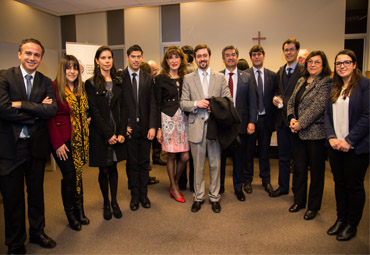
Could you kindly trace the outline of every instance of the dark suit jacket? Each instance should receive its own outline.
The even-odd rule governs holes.
[[[283,83],[283,72],[285,71],[286,65],[282,66],[277,73],[278,85],[278,90],[276,94],[281,96],[283,100],[283,108],[277,110],[277,126],[279,127],[284,124],[288,127],[289,127],[289,123],[287,117],[287,105],[290,98],[295,88],[297,82],[301,76],[302,69],[305,68],[300,64],[298,63],[294,71],[294,72],[290,78],[288,83],[285,89],[284,90]]]
[[[255,87],[254,80],[250,75],[250,74],[243,71],[237,70],[238,78],[237,90],[235,106],[242,122],[239,125],[239,130],[240,134],[247,134],[247,129],[248,123],[257,123],[257,103]],[[225,69],[221,73],[225,74]],[[228,77],[226,80],[228,81]]]
[[[15,160],[16,152],[16,143],[24,125],[27,125],[30,136],[31,152],[33,157],[41,159],[50,154],[50,150],[47,125],[46,120],[52,117],[56,114],[57,108],[54,92],[51,80],[39,72],[36,72],[29,101],[27,98],[25,86],[20,67],[14,67],[7,70],[0,71],[0,155],[0,159],[10,160]],[[22,105],[21,109],[17,109],[11,106],[12,101],[22,101]],[[52,104],[42,104],[42,102],[47,96],[53,99]],[[0,165],[0,175],[5,170]]]
[[[263,102],[265,109],[265,117],[267,121],[266,120],[268,126],[267,127],[271,133],[276,130],[276,113],[277,109],[272,103],[274,95],[276,94],[278,87],[278,82],[276,73],[275,73],[268,69],[264,68],[264,93]],[[245,71],[248,73],[252,76],[253,80],[253,85],[255,86],[254,90],[255,90],[257,102],[259,98],[258,95],[257,82],[254,75],[253,68],[250,68]],[[257,110],[258,108],[258,102],[257,104]]]
[[[350,96],[349,101],[349,133],[345,139],[351,146],[353,146],[356,154],[369,154],[369,100],[370,80],[364,77],[362,77],[355,86]],[[325,125],[326,135],[328,139],[332,138],[336,138],[333,122],[333,116],[332,103],[328,100],[326,104],[325,113]]]
[[[143,137],[147,137],[148,130],[151,128],[157,129],[157,106],[156,106],[154,81],[151,75],[147,73],[140,70],[139,87],[139,108],[140,122],[141,134]],[[130,121],[130,126],[135,121],[136,115],[136,100],[132,87],[131,80],[127,67],[125,69],[117,74],[122,77],[123,83],[122,83],[126,105],[128,110],[128,118]]]
[[[91,118],[89,140],[89,148],[90,152],[89,159],[89,165],[95,167],[103,167],[108,166],[108,162],[110,155],[108,155],[108,140],[114,135],[118,136],[119,135],[126,136],[127,118],[127,109],[124,101],[123,92],[120,80],[113,78],[113,86],[112,88],[113,96],[109,105],[106,95],[107,90],[93,85],[93,81],[90,77],[85,83],[86,94],[87,94],[89,105],[89,109]],[[126,159],[125,144],[117,143],[112,147],[116,152],[117,160],[120,161]],[[112,113],[115,124],[115,131],[110,124],[110,113]]]

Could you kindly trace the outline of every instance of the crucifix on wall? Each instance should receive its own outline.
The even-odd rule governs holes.
[[[266,40],[266,37],[261,37],[261,34],[259,30],[258,32],[258,37],[252,38],[252,40],[258,40],[258,45],[260,45],[260,41],[262,40]]]

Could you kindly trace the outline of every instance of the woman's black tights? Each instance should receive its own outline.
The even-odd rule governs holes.
[[[117,197],[116,199],[117,194],[118,178],[117,164],[115,161],[112,166],[103,167],[99,167],[99,179],[98,177],[100,187],[103,197],[104,201],[104,205],[109,205],[109,196],[108,192],[110,187],[111,199],[111,203],[116,205],[117,201]]]

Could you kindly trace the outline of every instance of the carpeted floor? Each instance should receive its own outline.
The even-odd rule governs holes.
[[[49,251],[34,244],[26,243],[27,252],[31,254],[369,254],[369,196],[367,196],[363,218],[358,229],[357,236],[349,242],[339,242],[326,234],[327,229],[333,224],[336,218],[333,181],[330,169],[327,163],[325,186],[322,208],[317,217],[311,221],[305,221],[303,217],[305,210],[295,213],[289,213],[288,209],[293,202],[292,194],[276,198],[270,198],[261,186],[261,181],[256,170],[252,194],[248,194],[246,202],[239,202],[233,193],[232,180],[232,163],[229,158],[227,168],[226,191],[221,200],[222,210],[220,214],[213,213],[207,200],[198,213],[191,213],[192,195],[188,190],[184,192],[186,203],[182,204],[171,199],[168,192],[169,182],[165,166],[154,165],[150,175],[158,178],[160,183],[149,187],[149,197],[152,203],[152,209],[141,208],[136,213],[129,209],[130,196],[127,187],[127,179],[124,162],[119,164],[119,182],[118,201],[123,213],[122,219],[103,220],[102,199],[97,179],[99,169],[86,167],[84,172],[85,206],[86,215],[90,218],[91,224],[84,227],[79,233],[70,229],[63,210],[60,191],[60,172],[47,170],[45,176],[46,233],[56,240],[57,246]],[[7,249],[4,243],[4,224],[2,204],[0,202],[0,253],[6,253]],[[271,159],[271,184],[277,188],[278,168],[276,159]],[[369,190],[369,174],[367,174],[365,183],[367,194]],[[210,179],[206,178],[206,188]],[[258,169],[257,160],[255,168]]]

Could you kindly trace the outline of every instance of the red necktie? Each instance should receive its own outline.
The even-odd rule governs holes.
[[[233,96],[233,81],[232,77],[233,73],[229,73],[229,77],[228,84],[230,90],[231,96],[232,98]]]

